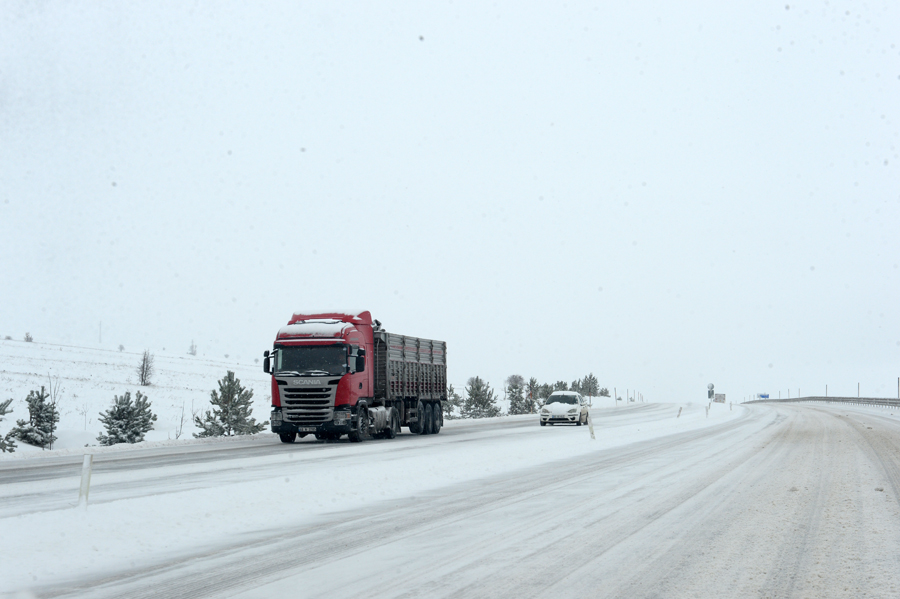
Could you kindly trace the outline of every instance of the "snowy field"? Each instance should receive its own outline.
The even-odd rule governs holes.
[[[13,397],[12,411],[0,425],[0,433],[5,434],[15,423],[16,419],[27,419],[28,415],[25,399],[30,390],[58,386],[60,419],[54,449],[76,449],[98,444],[96,438],[103,428],[97,416],[109,407],[115,395],[139,391],[148,396],[158,419],[153,430],[146,435],[147,442],[158,442],[177,438],[182,412],[184,416],[181,439],[190,439],[197,430],[191,419],[192,408],[199,413],[209,407],[210,392],[218,387],[217,382],[231,369],[245,387],[254,391],[254,418],[267,422],[270,409],[270,379],[262,370],[261,364],[243,361],[192,356],[184,352],[153,351],[156,373],[150,386],[138,385],[136,372],[143,350],[137,352],[108,349],[77,347],[17,340],[0,340],[0,401]],[[43,450],[20,443],[15,452],[21,454]]]

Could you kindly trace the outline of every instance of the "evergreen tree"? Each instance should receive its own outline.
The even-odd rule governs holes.
[[[232,371],[227,371],[226,377],[218,381],[219,392],[211,391],[211,399],[212,409],[206,411],[203,417],[195,416],[194,421],[197,427],[202,430],[198,433],[194,433],[194,437],[210,437],[255,434],[265,429],[265,423],[258,423],[251,417],[253,392],[243,387]]]
[[[575,392],[578,393],[582,393],[582,381],[576,379],[576,380],[572,382],[570,386],[570,390]]]
[[[157,416],[150,409],[151,404],[146,396],[137,391],[133,402],[130,393],[126,391],[123,396],[115,396],[111,407],[105,412],[101,412],[99,419],[104,425],[107,434],[101,433],[97,438],[101,445],[109,446],[121,443],[137,443],[143,441],[145,433],[153,429],[153,422],[157,420]]]
[[[476,376],[469,379],[466,388],[466,397],[463,408],[463,416],[466,418],[481,418],[494,417],[500,415],[500,409],[496,404],[496,399],[494,392],[486,382]]]
[[[32,390],[26,398],[29,414],[29,420],[17,420],[16,425],[10,432],[13,438],[25,443],[42,448],[52,448],[52,442],[57,438],[51,432],[59,418],[59,415],[48,400],[50,396],[42,385],[40,391]]]
[[[448,401],[442,402],[445,419],[456,419],[460,417],[455,414],[456,409],[461,413],[463,402],[462,398],[454,388],[451,383],[448,387]]]
[[[524,396],[525,383],[524,378],[520,375],[511,375],[506,379],[507,387],[507,396],[510,401],[509,414],[512,415],[528,413],[526,406],[526,400]]]
[[[525,407],[527,413],[536,413],[537,409],[537,404],[539,400],[540,386],[536,378],[532,377],[527,384],[526,389]]]
[[[554,390],[553,386],[547,383],[543,383],[545,384],[541,384],[538,395],[538,402],[537,408],[541,408],[545,403]]]
[[[16,445],[12,431],[11,431],[5,436],[0,436],[0,452],[15,452]],[[9,407],[13,399],[8,399],[0,403],[0,422],[3,422],[3,416],[12,412]]]
[[[591,373],[590,373],[584,377],[581,386],[581,393],[590,397],[598,396],[599,392],[599,384],[597,378]]]
[[[564,381],[557,381],[553,386],[552,391],[568,391],[569,389],[568,384]]]
[[[53,433],[56,424],[59,420],[59,413],[54,404],[49,401],[50,396],[42,385],[40,391],[34,390],[30,391],[26,401],[28,405],[29,417],[28,421],[18,420],[15,427],[9,433],[16,439],[27,444],[43,448],[52,448],[52,444],[57,438]]]
[[[610,397],[610,393],[608,389],[604,387],[599,390],[598,395],[602,397]]]

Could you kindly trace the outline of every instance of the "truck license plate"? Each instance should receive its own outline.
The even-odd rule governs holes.
[[[298,427],[298,431],[301,432],[311,432],[313,433],[317,431],[317,427]]]

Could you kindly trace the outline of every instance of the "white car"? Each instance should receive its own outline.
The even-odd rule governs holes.
[[[569,423],[578,425],[587,424],[588,418],[588,409],[589,405],[579,393],[568,391],[557,391],[550,395],[540,412],[540,425],[563,423]]]

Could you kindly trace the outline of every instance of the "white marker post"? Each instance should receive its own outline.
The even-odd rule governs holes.
[[[676,418],[680,418],[681,413],[683,408],[681,407],[679,407],[679,410],[677,415]]]
[[[588,413],[587,421],[591,437],[592,440],[596,440],[595,435],[591,417],[589,410]]]
[[[82,471],[81,484],[79,494],[79,505],[83,505],[87,507],[92,469],[92,454],[84,455]]]

